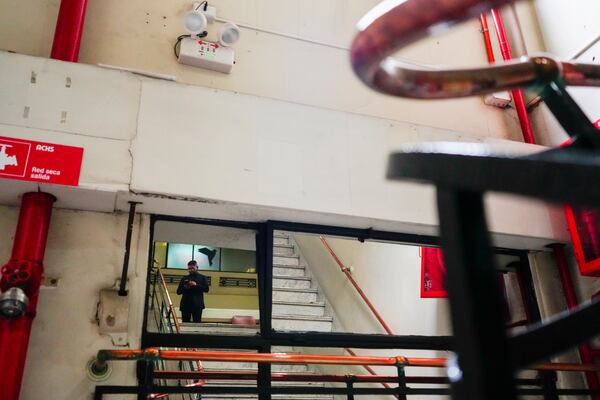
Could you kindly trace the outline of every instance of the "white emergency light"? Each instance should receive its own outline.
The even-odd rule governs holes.
[[[217,32],[217,42],[212,42],[204,39],[207,34],[207,25],[217,21],[216,14],[216,8],[209,5],[207,1],[194,3],[191,11],[185,14],[183,22],[185,30],[190,34],[190,38],[183,35],[179,37],[175,45],[175,54],[179,63],[208,69],[225,73],[230,73],[235,62],[234,57],[234,50],[230,47],[238,41],[241,35],[239,27],[231,22],[224,22],[219,28]]]
[[[241,34],[240,30],[238,26],[231,22],[227,22],[221,26],[218,32],[218,37],[219,43],[223,46],[229,47],[236,43],[239,39]]]
[[[195,36],[201,34],[205,31],[208,24],[206,16],[199,10],[193,9],[185,14],[183,24],[185,29],[190,35]]]

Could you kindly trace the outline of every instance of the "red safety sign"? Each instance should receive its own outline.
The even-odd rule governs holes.
[[[4,137],[0,137],[0,178],[13,179],[74,186],[79,185],[79,179],[83,154],[83,148]]]
[[[445,285],[446,275],[446,269],[443,260],[442,250],[439,248],[420,247],[421,261],[421,298],[434,298],[447,297],[447,293]]]

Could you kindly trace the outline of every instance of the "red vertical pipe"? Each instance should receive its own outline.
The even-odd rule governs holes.
[[[552,248],[562,284],[567,304],[570,310],[578,306],[578,302],[574,287],[567,262],[564,249],[565,244],[553,244],[549,246]],[[583,364],[593,364],[594,361],[591,348],[588,343],[582,343],[579,347],[579,355]],[[596,390],[600,388],[600,383],[598,376],[595,372],[586,372],[585,374],[589,389]],[[600,400],[600,395],[593,395],[592,400]]]
[[[529,117],[528,115],[526,106],[522,91],[518,89],[515,89],[511,91],[523,135],[524,141],[527,143],[535,144],[535,138]],[[502,55],[504,60],[507,61],[512,59],[511,49],[507,37],[502,18],[498,10],[493,9],[491,11]]]
[[[488,26],[486,14],[481,12],[480,17],[481,30],[484,37],[485,46],[488,60],[489,63],[494,63],[495,59]]]
[[[87,4],[87,0],[62,0],[60,7],[56,25],[54,39],[51,54],[51,58],[66,61],[77,62],[83,30]]]
[[[14,241],[11,259],[3,268],[1,287],[4,291],[13,286],[6,280],[5,267],[12,267],[16,265],[23,268],[28,268],[30,272],[29,278],[25,281],[20,282],[17,286],[23,289],[29,299],[26,315],[12,319],[0,318],[0,375],[2,383],[0,391],[0,400],[18,400],[21,386],[32,322],[35,316],[43,270],[43,259],[47,240],[47,236],[53,204],[56,199],[50,194],[38,192],[32,192],[24,194]]]

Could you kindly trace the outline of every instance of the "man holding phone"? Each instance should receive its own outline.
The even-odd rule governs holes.
[[[207,277],[199,273],[198,272],[198,266],[196,261],[192,260],[188,262],[187,267],[189,274],[187,277],[182,278],[177,289],[177,294],[182,295],[180,304],[180,308],[183,322],[193,322],[197,323],[201,322],[202,312],[205,307],[204,300],[204,293],[209,291],[209,286]]]

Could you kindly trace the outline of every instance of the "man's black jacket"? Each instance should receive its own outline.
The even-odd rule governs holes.
[[[203,293],[209,291],[208,281],[206,276],[197,273],[195,274],[191,274],[185,277],[181,280],[177,289],[177,294],[182,295],[180,306],[180,311],[192,311],[205,308]],[[189,288],[189,281],[194,281],[198,285]]]

